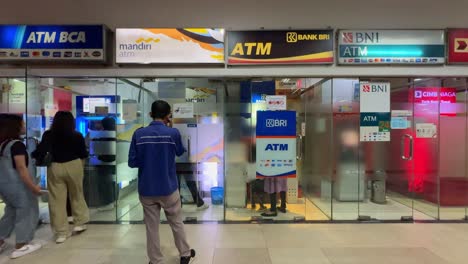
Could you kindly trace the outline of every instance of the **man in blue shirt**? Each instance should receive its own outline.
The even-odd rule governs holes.
[[[180,195],[178,189],[178,182],[176,174],[175,157],[180,156],[186,151],[182,144],[180,132],[176,129],[171,127],[172,125],[170,118],[171,114],[171,107],[166,101],[158,100],[153,103],[150,114],[153,120],[149,126],[136,130],[133,136],[130,148],[128,165],[133,168],[138,168],[138,189],[140,197],[140,201],[144,209],[144,220],[146,225],[147,241],[147,253],[150,260],[150,264],[159,264],[163,263],[163,255],[161,251],[159,237],[160,212],[161,208],[165,211],[166,216],[173,232],[175,243],[179,251],[181,257],[180,264],[186,264],[191,263],[195,256],[195,250],[191,249],[187,241],[182,218]]]

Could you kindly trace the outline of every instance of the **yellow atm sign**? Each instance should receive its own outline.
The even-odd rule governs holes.
[[[334,59],[333,54],[334,45],[333,40],[333,30],[302,30],[298,31],[232,31],[228,32],[228,64],[233,65],[266,64],[332,64]]]
[[[257,43],[252,43],[248,42],[250,43],[237,43],[231,53],[231,55],[253,55],[251,54],[260,55],[269,55],[271,54],[272,42],[264,43],[261,42]]]

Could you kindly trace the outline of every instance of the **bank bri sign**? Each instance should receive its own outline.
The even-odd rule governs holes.
[[[106,58],[105,50],[106,30],[103,25],[72,25],[68,26],[50,25],[0,25],[0,61],[10,61],[14,62],[23,61],[85,61],[104,62]]]
[[[296,111],[257,111],[256,141],[256,171],[257,178],[281,177],[296,178]]]
[[[445,64],[445,35],[444,30],[340,30],[338,33],[338,64],[350,64],[354,65],[359,64]]]

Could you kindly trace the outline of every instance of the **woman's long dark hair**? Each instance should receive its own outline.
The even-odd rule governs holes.
[[[74,117],[72,113],[67,111],[60,111],[55,114],[51,128],[51,132],[55,134],[70,134],[74,132],[75,130],[75,121]]]
[[[20,137],[23,124],[23,118],[20,116],[12,114],[0,114],[0,143],[4,142],[5,140],[12,139],[19,139]]]

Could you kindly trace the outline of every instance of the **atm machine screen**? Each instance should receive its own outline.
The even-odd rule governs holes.
[[[76,96],[76,109],[78,115],[89,115],[112,114],[116,114],[116,104],[119,103],[119,97],[113,96]]]
[[[99,123],[104,117],[111,116],[115,117],[117,120],[120,115],[117,111],[117,106],[120,101],[120,96],[102,95],[97,95],[93,96],[76,96],[76,114],[77,112],[76,124],[77,130],[85,136],[87,133],[89,128],[92,128],[94,123]]]

